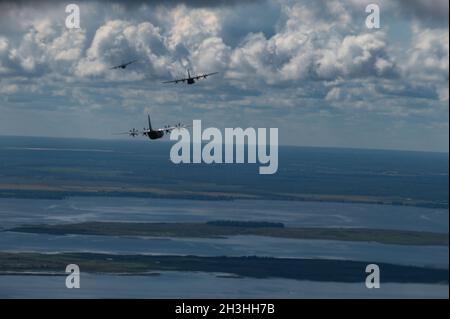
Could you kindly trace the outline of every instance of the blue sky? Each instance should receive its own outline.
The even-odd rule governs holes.
[[[29,1],[9,2],[0,0],[0,135],[17,135],[116,138],[112,133],[145,126],[145,114],[151,113],[156,126],[201,119],[204,127],[279,127],[280,144],[293,145],[448,151],[449,132],[448,97],[448,62],[449,58],[448,1],[435,0],[347,1],[295,1],[283,0],[214,2],[198,0],[194,1],[80,1],[81,30],[68,30],[65,26],[65,2],[50,1],[35,3]],[[221,73],[193,86],[160,84],[164,80],[183,75],[187,67],[197,73],[217,71]],[[381,29],[367,29],[365,8],[368,3],[378,3],[381,11]],[[111,66],[135,58],[140,60],[125,70],[109,70]]]

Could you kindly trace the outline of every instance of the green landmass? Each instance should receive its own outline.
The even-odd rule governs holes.
[[[256,222],[216,221],[204,223],[141,223],[119,222],[91,222],[50,225],[46,224],[38,225],[29,225],[8,229],[7,231],[34,233],[43,233],[57,235],[77,234],[84,235],[123,236],[173,237],[204,238],[217,238],[242,235],[264,236],[282,238],[305,239],[375,242],[385,244],[410,245],[441,245],[448,246],[449,242],[448,234],[417,231],[353,228],[323,228],[285,227],[280,223]]]
[[[20,275],[32,272],[36,274],[43,273],[58,275],[64,274],[65,269],[68,264],[78,264],[81,272],[126,275],[144,275],[151,274],[155,275],[155,271],[197,271],[255,278],[286,278],[290,279],[335,282],[364,282],[366,277],[365,268],[368,262],[315,259],[270,258],[254,257],[209,257],[185,256],[116,255],[87,253],[68,253],[50,254],[28,253],[12,253],[0,252],[0,275]],[[378,263],[382,273],[383,282],[416,283],[435,283],[448,284],[448,270]]]
[[[71,197],[123,197],[167,199],[212,200],[226,201],[237,200],[271,200],[294,201],[321,202],[352,203],[357,203],[400,206],[406,206],[430,208],[448,209],[448,201],[434,201],[397,197],[375,196],[337,195],[329,194],[304,194],[294,193],[244,192],[240,189],[232,190],[199,190],[183,191],[166,186],[162,186],[157,189],[144,187],[140,188],[131,186],[127,187],[119,186],[75,185],[48,185],[0,184],[0,198],[44,199],[62,200]],[[189,189],[195,189],[195,184],[187,187]]]

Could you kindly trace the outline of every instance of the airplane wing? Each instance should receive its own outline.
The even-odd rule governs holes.
[[[214,73],[203,74],[192,77],[197,80],[200,79],[205,79],[209,76],[214,75],[219,73],[217,72],[212,72]]]
[[[151,130],[147,129],[143,129],[145,130],[141,130],[140,133],[144,135],[145,135],[151,132]]]
[[[133,60],[124,64],[123,65],[123,66],[127,66],[138,61],[137,60],[136,58],[135,60]]]
[[[190,79],[198,80],[201,79],[205,79],[209,76],[217,74],[219,72],[215,72],[211,73],[198,75],[188,78],[183,78],[167,81],[161,82],[164,83],[173,83],[184,82]]]
[[[167,133],[168,132],[170,132],[178,127],[174,126],[168,126],[163,128],[158,129],[158,131],[163,131]]]
[[[183,79],[178,79],[167,81],[161,82],[164,83],[173,83],[184,82],[188,80],[188,78],[181,78]]]
[[[167,133],[170,132],[175,129],[182,129],[190,127],[192,125],[185,125],[180,123],[174,126],[169,126],[162,128],[158,129],[158,131],[163,131]]]
[[[114,133],[112,134],[115,135],[129,135],[133,137],[139,136],[140,134],[144,134],[138,130],[134,128],[126,132]]]
[[[110,68],[111,69],[115,69],[124,68],[129,65],[138,61],[137,59],[130,61],[126,63],[121,64]]]

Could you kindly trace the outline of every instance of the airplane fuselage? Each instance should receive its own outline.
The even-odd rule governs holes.
[[[153,140],[161,138],[164,136],[164,132],[162,131],[151,131],[145,134],[149,137],[149,139]]]
[[[196,81],[192,78],[188,78],[187,80],[187,84],[194,84],[195,82]]]

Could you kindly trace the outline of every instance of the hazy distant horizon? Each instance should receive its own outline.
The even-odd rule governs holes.
[[[106,138],[84,137],[75,137],[67,136],[69,137],[47,136],[21,135],[0,135],[0,139],[3,138],[26,138],[37,139],[41,138],[50,139],[60,139],[79,140],[106,141],[104,142],[113,141],[124,142],[128,141],[131,143],[158,143],[173,144],[177,141],[170,141],[169,137],[156,141],[152,141],[145,137],[127,138]],[[278,146],[283,147],[303,148],[332,149],[353,150],[382,151],[407,152],[424,153],[429,153],[444,154],[448,155],[450,151],[423,150],[419,150],[387,148],[378,148],[358,147],[332,146],[310,145],[305,145],[283,144],[281,140]],[[209,142],[205,142],[202,144],[206,144]]]

